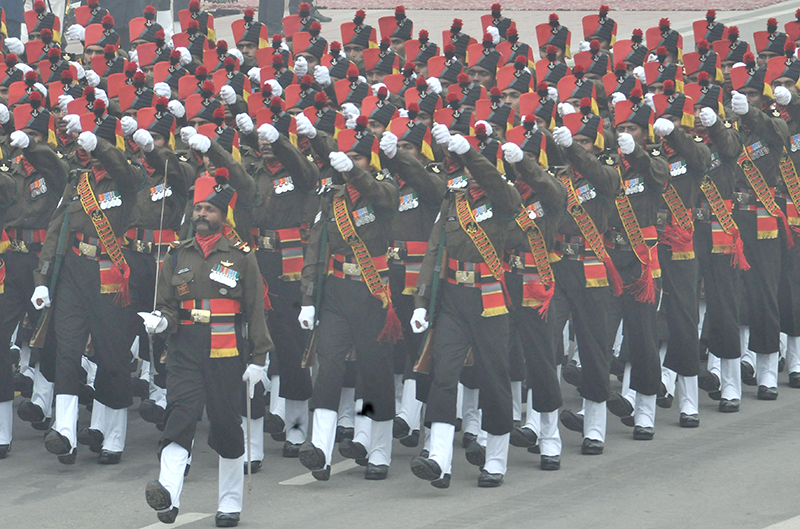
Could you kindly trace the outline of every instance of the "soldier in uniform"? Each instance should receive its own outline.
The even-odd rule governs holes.
[[[335,171],[332,183],[327,185],[309,240],[302,273],[303,306],[298,319],[303,329],[313,330],[318,320],[316,353],[319,369],[312,397],[313,421],[312,439],[300,448],[300,462],[319,480],[329,479],[337,416],[347,356],[354,349],[359,376],[356,391],[364,402],[362,414],[371,419],[370,445],[359,455],[368,460],[365,479],[375,480],[386,479],[391,459],[392,427],[395,414],[392,345],[401,335],[402,330],[391,301],[386,256],[390,235],[390,219],[398,212],[398,191],[393,179],[380,170],[377,139],[367,129],[367,116],[359,116],[355,129],[339,132],[338,151],[330,153],[331,166]],[[316,289],[323,289],[321,306],[315,307]],[[318,267],[328,267],[330,276],[321,284],[326,274]]]
[[[470,145],[469,141],[459,133],[451,137],[447,126],[436,124],[433,131],[434,141],[447,150],[453,170],[449,172],[448,186],[453,192],[443,202],[438,220],[433,229],[417,284],[416,305],[411,324],[415,332],[424,332],[429,325],[426,306],[430,297],[435,267],[447,268],[447,280],[443,287],[441,308],[434,324],[432,368],[433,383],[428,397],[425,423],[431,427],[430,455],[412,458],[411,467],[413,474],[439,488],[448,488],[450,482],[456,415],[457,389],[459,378],[470,348],[474,356],[483,414],[482,428],[487,434],[484,463],[478,482],[479,487],[501,486],[506,469],[510,431],[514,428],[508,351],[509,321],[504,273],[499,255],[505,250],[509,222],[521,209],[521,197],[514,187],[506,182],[493,164]],[[439,244],[444,245],[447,262],[439,254]]]
[[[659,147],[645,148],[653,121],[653,110],[643,102],[641,89],[637,87],[630,92],[629,99],[615,103],[614,114],[619,154],[615,161],[620,177],[621,188],[615,198],[616,214],[612,214],[605,237],[608,252],[626,287],[620,298],[623,317],[623,332],[627,354],[622,393],[612,393],[607,403],[608,409],[634,428],[634,440],[649,440],[653,439],[656,400],[660,385],[660,364],[656,331],[656,279],[661,275],[658,263],[656,220],[660,200],[669,179],[669,167]]]
[[[195,182],[193,218],[195,233],[193,238],[172,244],[160,272],[157,311],[140,314],[149,333],[168,333],[169,345],[167,387],[169,398],[163,434],[159,445],[160,467],[159,479],[148,483],[145,490],[146,502],[157,511],[158,520],[173,524],[178,514],[185,470],[196,432],[197,420],[206,409],[210,423],[209,444],[219,455],[219,502],[215,519],[217,527],[232,527],[238,525],[243,500],[245,447],[240,408],[244,380],[252,394],[256,383],[262,377],[266,355],[273,348],[264,313],[262,280],[255,255],[245,243],[232,241],[222,235],[224,220],[235,191],[227,182],[227,168],[217,168],[215,177],[201,177]],[[248,339],[252,344],[252,357],[247,361],[245,354]]]

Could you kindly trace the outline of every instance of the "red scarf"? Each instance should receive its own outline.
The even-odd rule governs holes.
[[[346,188],[347,190],[352,204],[355,205],[356,201],[358,200],[360,196],[360,192],[353,186],[349,184],[346,184]]]
[[[195,235],[196,240],[201,248],[206,259],[209,256],[216,243],[221,237],[223,233],[219,233],[206,236]]]

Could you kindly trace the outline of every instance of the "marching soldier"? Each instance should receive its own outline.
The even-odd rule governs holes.
[[[238,525],[243,501],[245,447],[240,408],[244,380],[252,398],[255,385],[262,377],[266,355],[273,347],[265,318],[262,280],[255,255],[245,243],[232,241],[222,235],[224,220],[235,193],[227,181],[227,168],[217,168],[215,177],[200,177],[195,183],[192,223],[196,232],[193,238],[172,244],[160,272],[157,311],[140,314],[149,333],[168,333],[169,345],[167,387],[169,399],[160,447],[160,478],[148,483],[145,490],[146,502],[157,511],[158,520],[173,524],[178,514],[185,471],[199,419],[205,408],[211,424],[208,443],[219,455],[219,502],[215,519],[217,527],[232,527]],[[245,356],[248,340],[254,346],[247,367]]]

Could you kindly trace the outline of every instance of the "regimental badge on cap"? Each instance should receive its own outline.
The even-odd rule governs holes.
[[[239,276],[239,272],[232,269],[222,263],[220,263],[212,269],[209,276],[211,280],[218,282],[231,288],[235,288],[238,283]]]

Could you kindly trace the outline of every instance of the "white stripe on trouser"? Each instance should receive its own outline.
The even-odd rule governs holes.
[[[722,358],[720,362],[721,398],[726,400],[741,399],[742,392],[741,369],[741,362],[739,358],[727,359]]]
[[[800,372],[800,337],[791,336],[787,336],[786,358],[788,371],[790,373],[796,373]]]
[[[312,444],[323,452],[325,456],[326,465],[330,465],[335,442],[337,413],[336,411],[322,408],[316,408],[313,413]]]
[[[33,393],[31,399],[32,403],[38,406],[43,412],[45,418],[52,418],[52,408],[54,393],[54,383],[47,380],[41,372],[39,363],[37,363],[34,375],[34,380]]]
[[[242,510],[244,486],[244,479],[243,466],[246,459],[244,454],[238,458],[230,459],[219,456],[218,475],[218,511],[222,513],[240,513]]]
[[[663,342],[659,350],[661,366],[661,381],[665,386],[668,395],[675,395],[675,388],[677,373],[663,365],[666,354],[667,346],[667,342]]]
[[[161,484],[170,494],[172,504],[171,507],[179,507],[184,478],[185,467],[189,462],[189,453],[184,447],[174,442],[172,442],[162,449],[160,460],[160,472],[158,480]],[[243,475],[242,468],[239,466],[239,472]]]
[[[114,409],[106,407],[105,414],[104,438],[103,449],[113,452],[121,452],[124,450],[127,430],[127,408],[118,409]]]
[[[420,417],[422,406],[422,402],[416,399],[416,379],[410,378],[404,381],[402,400],[397,416],[403,419],[410,427],[411,431],[419,430],[420,424]]]
[[[371,445],[368,449],[368,454],[369,463],[376,465],[391,465],[391,456],[393,436],[393,421],[371,421]]]
[[[276,415],[285,420],[285,399],[279,396],[280,390],[280,376],[276,375],[271,378],[270,397],[270,412],[275,415]]]
[[[607,412],[605,402],[600,403],[585,399],[583,400],[584,412],[584,438],[604,442],[606,434]]]
[[[403,374],[395,374],[394,377],[395,399],[395,409],[400,409],[401,404],[402,402],[404,385],[403,380]]]
[[[486,458],[484,466],[484,470],[491,474],[505,474],[507,470],[507,465],[510,433],[499,435],[488,434],[486,445]]]
[[[464,387],[463,393],[462,418],[462,431],[465,433],[471,433],[477,435],[480,429],[480,415],[478,406],[479,400],[479,389],[471,389]]]
[[[720,362],[720,358],[709,352],[708,355],[707,366],[707,370],[716,375],[721,381]]]
[[[759,386],[765,386],[768,388],[777,388],[777,384],[779,357],[779,352],[768,354],[757,354],[757,361],[756,369],[757,375],[757,382]]]
[[[443,475],[451,473],[452,460],[453,454],[453,445],[455,430],[455,426],[447,423],[434,422],[431,426],[431,432],[430,454],[429,459],[433,460],[439,465]]]
[[[558,421],[558,409],[550,412],[541,413],[541,426],[538,441],[541,455],[550,456],[556,456],[561,454],[562,444],[560,436]]]
[[[241,426],[244,433],[244,443],[246,448],[249,443],[250,455],[252,461],[264,461],[264,435],[263,428],[264,418],[254,419],[251,420],[250,429],[252,434],[252,438],[248,440],[247,431],[247,418],[243,416]]]
[[[9,445],[12,440],[13,412],[13,400],[0,402],[0,445]]]
[[[86,384],[94,389],[94,383],[96,376],[97,369],[97,365],[86,356],[82,356],[81,363],[82,367],[87,374],[87,379]]]
[[[349,428],[354,428],[355,410],[355,388],[342,388],[341,393],[338,411],[338,426]]]
[[[90,424],[89,428],[105,434],[107,426],[107,407],[95,399],[93,402]]]
[[[631,389],[630,385],[632,366],[631,362],[626,362],[625,364],[622,385],[621,394],[625,399],[629,401],[632,406],[635,405],[637,391]]]
[[[698,377],[694,376],[690,377],[678,376],[676,383],[677,390],[679,401],[679,412],[691,415],[698,413],[699,396],[698,393]]]
[[[457,392],[456,415],[456,419],[463,419],[463,409],[464,388],[463,384],[459,383],[457,387]]]
[[[511,382],[512,407],[513,405],[512,417],[515,422],[521,421],[522,415],[522,382],[520,381]]]
[[[655,418],[656,408],[656,395],[644,395],[637,392],[634,407],[634,421],[636,426],[645,427],[653,427]]]
[[[285,399],[285,408],[286,418],[285,420],[287,441],[296,444],[302,444],[305,440],[307,435],[309,418],[308,407],[308,400],[301,401]]]
[[[356,412],[354,422],[354,435],[353,442],[358,442],[368,450],[369,452],[371,443],[372,420],[362,413],[363,407],[363,399],[357,399],[355,405]]]
[[[540,423],[541,419],[540,418],[541,414],[533,409],[532,404],[533,399],[533,395],[532,390],[528,390],[528,394],[526,408],[526,422],[524,427],[529,429],[533,431],[539,436],[541,429]]]
[[[62,435],[66,437],[70,444],[72,449],[75,449],[77,445],[77,435],[76,431],[78,416],[78,395],[60,394],[56,396],[55,422],[54,420],[53,429]]]

